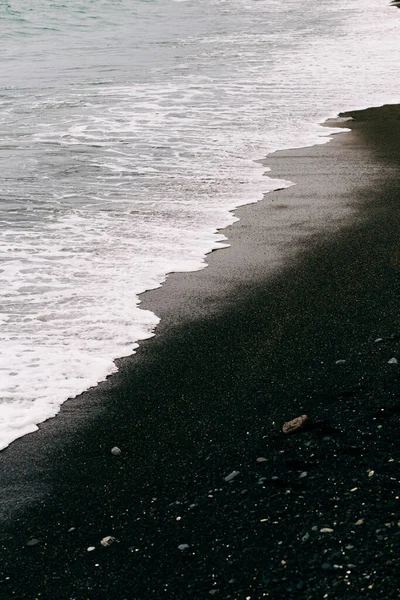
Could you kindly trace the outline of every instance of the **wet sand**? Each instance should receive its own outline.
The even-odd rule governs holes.
[[[232,247],[212,253],[203,272],[171,275],[163,287],[143,295],[143,305],[162,318],[156,337],[143,343],[135,356],[120,361],[120,372],[101,385],[64,405],[60,415],[40,426],[40,431],[15,442],[0,455],[1,501],[0,597],[77,599],[216,598],[398,598],[400,569],[399,458],[399,366],[388,361],[399,356],[400,109],[395,106],[352,113],[351,132],[338,135],[327,145],[277,153],[265,159],[272,176],[291,180],[297,185],[267,195],[262,202],[235,211],[241,220],[225,231]],[[306,431],[289,437],[280,432],[283,422],[306,412],[314,424]],[[108,535],[117,540],[104,547],[100,541]],[[233,471],[240,473],[228,483],[223,479]],[[115,445],[122,450],[118,457],[110,452]]]

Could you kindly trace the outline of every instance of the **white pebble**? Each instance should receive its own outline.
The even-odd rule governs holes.
[[[303,478],[307,476],[309,474],[306,472],[302,472],[299,477],[299,478]]]
[[[120,448],[116,447],[113,447],[111,450],[111,454],[114,454],[112,455],[117,456],[121,454],[121,452]]]
[[[100,542],[102,546],[106,547],[117,541],[115,537],[111,536],[106,536]]]
[[[241,473],[238,471],[232,471],[229,475],[225,477],[224,481],[226,482],[230,482],[231,481],[239,475]]]
[[[187,544],[180,544],[178,547],[179,550],[183,551],[189,548],[189,545]]]
[[[388,364],[398,364],[398,360],[397,359],[393,357],[394,358],[391,358],[388,362]]]
[[[328,527],[320,529],[320,532],[323,533],[333,533],[334,530],[331,528],[326,528]]]
[[[95,547],[93,546],[91,546],[86,549],[88,550],[86,551],[91,552],[95,550]]]
[[[344,359],[340,359],[335,362],[336,365],[340,365],[345,364],[346,360]]]

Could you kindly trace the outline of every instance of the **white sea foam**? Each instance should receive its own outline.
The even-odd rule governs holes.
[[[234,222],[232,208],[259,200],[266,191],[291,184],[267,178],[258,160],[274,150],[325,143],[336,129],[321,128],[318,123],[342,110],[399,101],[397,46],[399,23],[396,11],[378,0],[311,1],[306,9],[293,0],[284,3],[273,0],[207,0],[203,3],[167,1],[160,3],[134,3],[122,0],[117,14],[109,2],[96,3],[96,31],[88,7],[86,16],[74,11],[74,1],[56,13],[37,12],[36,2],[23,26],[7,14],[8,38],[0,44],[2,94],[0,98],[2,204],[0,212],[0,388],[0,448],[35,429],[37,424],[56,414],[63,402],[99,382],[115,370],[114,359],[133,353],[139,341],[152,336],[159,319],[152,313],[140,309],[138,295],[145,290],[159,286],[169,272],[203,269],[205,253],[228,243],[218,229]],[[30,36],[29,53],[18,36],[22,27]],[[37,23],[47,20],[57,31],[37,29]]]

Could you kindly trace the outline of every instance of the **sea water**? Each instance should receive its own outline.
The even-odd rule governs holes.
[[[289,183],[269,180],[258,161],[274,150],[326,142],[328,131],[318,124],[341,111],[399,101],[398,46],[400,12],[384,0],[188,0],[10,0],[0,5],[0,448],[36,429],[37,424],[56,414],[64,401],[91,387],[116,370],[114,359],[133,353],[139,341],[152,336],[159,319],[154,313],[140,309],[138,294],[163,283],[168,272],[202,269],[206,252],[226,244],[226,238],[216,230],[233,222],[232,208],[258,200],[269,190]]]

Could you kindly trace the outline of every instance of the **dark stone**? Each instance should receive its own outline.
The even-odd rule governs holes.
[[[300,590],[300,591],[304,589],[306,584],[306,582],[301,580],[301,581],[298,582],[296,586],[296,589]]]

